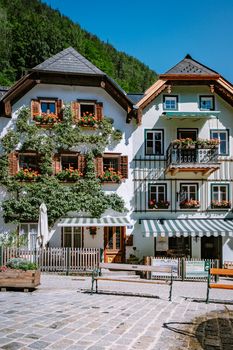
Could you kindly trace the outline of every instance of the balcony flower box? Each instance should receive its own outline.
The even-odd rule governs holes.
[[[40,283],[40,276],[41,274],[36,265],[36,264],[30,262],[24,259],[15,258],[8,260],[7,265],[0,268],[0,288],[13,288],[32,289],[36,288]]]
[[[84,113],[78,122],[78,125],[82,127],[87,127],[96,128],[98,126],[97,119],[94,114],[86,112],[87,113]]]
[[[180,208],[185,209],[196,209],[200,208],[200,202],[196,200],[190,199],[192,200],[187,200],[180,202]]]
[[[82,175],[82,173],[77,169],[73,169],[75,168],[71,167],[64,170],[63,170],[56,174],[56,176],[60,181],[69,182],[74,182],[78,180],[79,180]]]
[[[150,202],[149,200],[149,209],[168,209],[170,205],[170,202],[166,201],[162,201],[156,202],[155,200],[151,200]]]
[[[21,169],[15,176],[16,179],[20,181],[38,181],[40,178],[40,173],[36,170],[32,170],[31,168],[27,168],[25,169]]]
[[[100,181],[103,182],[116,183],[120,183],[122,179],[122,176],[120,172],[119,171],[115,171],[113,168],[109,168],[109,169],[104,171],[99,177]]]
[[[195,147],[195,141],[194,141],[190,138],[186,138],[184,139],[177,139],[173,141],[172,142],[173,148],[190,149],[194,149]]]
[[[212,201],[211,204],[211,208],[214,209],[227,209],[231,208],[231,202],[226,200],[221,200],[223,201]]]
[[[208,149],[217,148],[219,146],[220,140],[218,139],[198,139],[196,142],[197,147],[203,149]]]

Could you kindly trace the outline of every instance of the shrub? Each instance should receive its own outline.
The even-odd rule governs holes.
[[[23,270],[25,271],[30,270],[34,270],[38,269],[38,268],[37,264],[31,262],[25,259],[19,258],[12,258],[7,261],[6,266],[7,268]]]

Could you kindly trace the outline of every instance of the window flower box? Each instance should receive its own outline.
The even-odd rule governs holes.
[[[190,199],[192,200],[187,200],[180,202],[180,208],[185,209],[196,209],[200,208],[200,202],[197,200],[196,200]]]
[[[87,127],[96,128],[98,126],[97,119],[93,113],[85,112],[79,120],[78,123],[79,126],[83,127]]]
[[[199,139],[196,141],[193,140],[189,138],[185,138],[187,139],[177,139],[172,141],[172,144],[173,148],[186,149],[193,149],[198,148],[205,149],[209,149],[218,147],[219,143],[220,143],[219,139]]]
[[[40,179],[40,173],[37,171],[30,168],[25,168],[27,169],[21,169],[15,176],[16,179],[20,181],[36,181]]]
[[[63,170],[56,174],[56,177],[61,181],[65,181],[70,182],[79,180],[82,175],[82,173],[77,169],[72,168],[74,167],[70,167],[64,170]]]
[[[105,182],[120,183],[122,179],[122,174],[118,171],[114,171],[114,169],[113,168],[109,168],[109,169],[104,171],[99,177],[99,178],[101,182]]]
[[[214,209],[227,209],[231,208],[231,202],[227,200],[218,201],[214,200],[211,203],[211,208]]]
[[[8,261],[6,265],[0,268],[0,288],[14,288],[33,289],[40,284],[40,276],[41,274],[36,265],[36,264],[30,262],[24,259],[17,258],[13,258]]]
[[[168,209],[170,205],[170,202],[166,201],[162,201],[156,202],[155,200],[151,200],[150,202],[149,200],[149,209]]]
[[[52,126],[57,123],[62,121],[62,119],[57,115],[53,113],[42,113],[38,115],[34,115],[34,119],[36,123],[36,125],[45,126]]]

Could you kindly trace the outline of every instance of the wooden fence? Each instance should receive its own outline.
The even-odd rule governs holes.
[[[14,257],[23,258],[36,263],[40,267],[41,271],[48,272],[63,272],[70,273],[68,272],[88,271],[92,270],[98,266],[100,261],[100,249],[90,248],[85,248],[81,249],[77,248],[48,248],[32,250],[25,249],[19,248],[2,248],[2,265],[6,264],[7,260]]]

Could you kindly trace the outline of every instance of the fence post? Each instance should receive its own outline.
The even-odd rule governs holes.
[[[185,258],[181,258],[181,278],[183,282],[185,278]]]
[[[100,261],[98,262],[104,262],[104,249],[102,248],[100,248],[100,254],[99,252],[100,256]]]
[[[3,264],[3,246],[0,246],[0,266],[4,265]]]
[[[70,261],[69,257],[70,259],[70,248],[66,248],[67,252],[66,257],[66,276],[70,275],[69,274]]]

